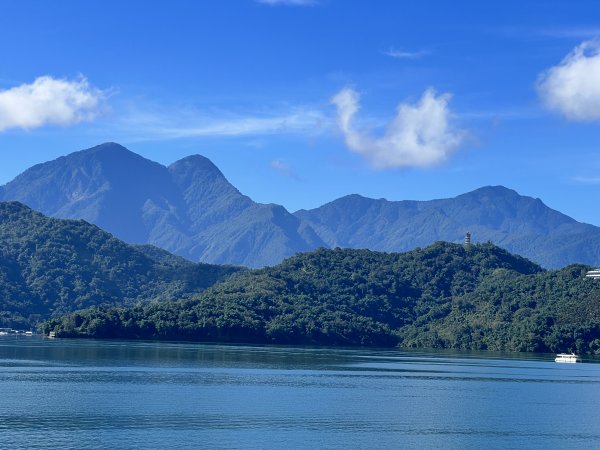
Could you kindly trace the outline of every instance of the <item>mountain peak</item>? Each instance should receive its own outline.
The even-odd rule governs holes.
[[[521,197],[521,195],[516,191],[512,189],[506,187],[502,185],[487,185],[489,186],[484,186],[474,190],[463,195],[469,195],[471,194],[476,195],[487,194],[507,196],[517,196]]]
[[[168,168],[171,173],[192,173],[196,176],[211,176],[214,178],[225,178],[223,174],[213,162],[208,158],[198,154],[190,155],[171,164]]]
[[[501,208],[503,205],[516,212],[523,209],[527,210],[533,215],[543,215],[550,214],[559,216],[568,221],[574,221],[574,220],[557,211],[553,210],[543,203],[540,199],[520,194],[514,190],[500,185],[495,186],[488,186],[482,187],[470,192],[457,196],[455,200],[463,200],[480,204],[493,206],[495,208]]]
[[[155,165],[160,165],[153,162],[117,143],[113,142],[107,142],[102,144],[83,150],[72,153],[64,157],[59,158],[59,160],[64,158],[76,161],[84,161],[89,162],[94,161],[101,162],[105,164],[109,164],[130,163],[135,164],[143,161]]]
[[[238,192],[228,181],[223,174],[211,160],[203,156],[197,154],[186,157],[171,164],[168,169],[176,184],[181,187],[192,188],[194,192],[199,190],[202,192],[215,189],[221,192]]]
[[[193,154],[195,155],[190,155],[183,158],[175,162],[174,164],[186,162],[185,163],[200,165],[208,165],[216,168],[216,167],[209,158],[199,154]]]
[[[115,142],[107,142],[100,144],[83,151],[86,152],[98,152],[113,151],[117,151],[133,153],[125,147]]]

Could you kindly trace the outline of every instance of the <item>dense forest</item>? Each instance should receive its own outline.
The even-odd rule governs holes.
[[[128,245],[85,221],[50,219],[16,202],[0,203],[0,327],[29,328],[45,320],[40,327],[44,332],[55,331],[57,336],[299,344],[389,346],[550,352],[569,351],[600,354],[600,283],[584,276],[589,267],[577,264],[552,272],[489,243],[466,246],[441,242],[406,253],[385,253],[366,250],[322,249],[289,258],[277,266],[256,270],[193,263],[149,245]]]
[[[54,331],[62,337],[126,338],[295,344],[385,346],[551,352],[574,350],[583,353],[600,353],[600,283],[584,276],[589,267],[576,264],[557,271],[547,271],[527,260],[488,243],[468,246],[438,242],[429,247],[401,254],[346,249],[320,250],[295,256],[274,267],[245,272],[213,286],[199,295],[177,301],[140,302],[132,306],[95,307],[50,320],[43,324],[43,332]]]
[[[240,269],[235,267],[195,264],[153,246],[131,246],[117,239],[93,225],[81,220],[63,220],[49,218],[17,202],[0,202],[0,327],[30,328],[43,319],[96,305],[133,304],[139,301],[181,299],[199,292]]]

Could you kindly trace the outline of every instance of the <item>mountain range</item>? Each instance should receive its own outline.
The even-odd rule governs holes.
[[[322,247],[366,248],[383,251],[404,251],[428,245],[437,240],[460,242],[468,230],[478,242],[490,241],[549,268],[561,267],[574,262],[596,265],[600,263],[600,228],[579,222],[546,206],[541,200],[523,196],[503,186],[485,187],[453,198],[427,201],[393,201],[366,198],[355,194],[341,198],[315,209],[290,213],[281,205],[256,203],[236,189],[210,160],[200,155],[190,156],[165,166],[142,157],[115,143],[107,143],[34,166],[0,188],[0,201],[16,200],[47,215],[59,218],[85,219],[127,242],[154,245],[191,260],[217,264],[234,264],[255,267],[273,265],[294,254]]]

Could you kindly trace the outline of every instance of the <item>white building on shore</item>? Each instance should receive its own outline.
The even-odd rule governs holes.
[[[597,279],[595,278],[600,278],[600,269],[594,269],[589,271],[588,271],[585,276],[588,278],[592,278]]]

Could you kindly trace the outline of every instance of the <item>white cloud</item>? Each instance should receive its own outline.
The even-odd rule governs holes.
[[[233,136],[305,132],[314,128],[319,123],[321,116],[318,112],[312,111],[299,111],[280,116],[266,117],[248,117],[213,119],[197,125],[190,124],[189,126],[166,128],[159,130],[164,134],[174,137],[215,136]]]
[[[295,180],[297,181],[301,181],[289,164],[286,163],[280,160],[271,160],[270,166],[284,176]]]
[[[540,96],[548,108],[564,115],[567,119],[575,121],[591,121],[600,120],[600,41],[586,41],[578,46],[562,60],[560,64],[549,69],[540,75],[537,82],[537,89]]]
[[[104,93],[90,85],[85,77],[72,81],[53,78],[49,76],[38,77],[32,84],[25,84],[8,89],[0,91],[0,132],[13,128],[31,129],[47,125],[57,125],[66,126],[94,119],[100,111],[104,97]]]
[[[436,95],[433,89],[426,90],[418,103],[414,105],[403,103],[399,104],[396,115],[388,124],[383,136],[376,138],[365,132],[356,130],[353,123],[359,108],[359,96],[353,89],[344,88],[331,101],[337,108],[337,117],[338,125],[344,136],[349,149],[363,156],[376,168],[383,169],[406,167],[424,167],[434,165],[445,160],[462,142],[465,136],[465,131],[454,128],[451,123],[451,114],[448,108],[449,94]]]
[[[543,36],[548,37],[572,39],[586,39],[595,38],[600,35],[600,28],[596,27],[555,27],[551,28],[543,28],[537,30],[537,34]]]
[[[593,26],[572,26],[568,27],[560,26],[541,27],[523,26],[518,26],[511,25],[507,26],[502,26],[486,27],[487,31],[496,34],[506,37],[523,39],[521,38],[541,38],[566,39],[570,40],[575,39],[593,39],[600,36],[600,28]]]
[[[150,106],[141,111],[137,107],[121,118],[118,125],[123,131],[129,134],[136,134],[140,140],[157,139],[165,140],[183,138],[206,137],[230,137],[272,135],[281,134],[303,134],[314,135],[321,132],[330,127],[330,121],[318,110],[300,107],[274,110],[269,113],[257,113],[243,114],[220,111],[210,113],[194,110],[181,110],[169,111],[162,109],[153,111]]]
[[[310,6],[318,4],[318,0],[255,0],[259,3],[264,4],[271,6]]]
[[[413,52],[402,51],[394,48],[391,48],[386,51],[381,52],[388,56],[398,59],[419,59],[429,54],[430,52],[424,50]]]
[[[572,182],[573,181],[579,184],[595,185],[599,185],[600,183],[600,177],[593,177],[577,176],[572,178]]]

